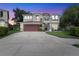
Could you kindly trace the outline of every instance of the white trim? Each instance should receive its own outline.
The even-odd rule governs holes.
[[[23,30],[24,28],[23,23],[20,23],[20,31],[25,31]]]

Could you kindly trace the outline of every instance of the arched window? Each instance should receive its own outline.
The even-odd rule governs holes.
[[[40,19],[40,18],[37,14],[36,19],[38,22]]]

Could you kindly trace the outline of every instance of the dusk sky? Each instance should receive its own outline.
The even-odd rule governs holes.
[[[72,5],[71,3],[67,4],[69,3],[3,3],[1,4],[0,2],[0,9],[4,9],[9,11],[10,17],[14,17],[13,10],[13,9],[18,8],[22,9],[26,11],[29,11],[33,13],[46,13],[59,14],[61,15],[66,8]]]

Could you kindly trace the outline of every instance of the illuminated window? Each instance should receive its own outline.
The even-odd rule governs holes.
[[[40,19],[40,17],[38,16],[36,16],[36,20],[39,21]]]
[[[52,19],[55,19],[55,16],[52,16]]]
[[[56,14],[55,19],[58,19],[58,16]]]
[[[32,16],[29,16],[29,19],[32,19]]]
[[[24,19],[30,19],[30,17],[28,16],[24,16]]]
[[[24,16],[24,19],[27,19],[27,16]]]

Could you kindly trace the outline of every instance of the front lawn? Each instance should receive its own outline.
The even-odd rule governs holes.
[[[46,32],[51,35],[52,35],[63,38],[73,38],[75,36],[71,36],[69,32],[65,31],[67,32],[63,31],[55,31],[51,32]]]

